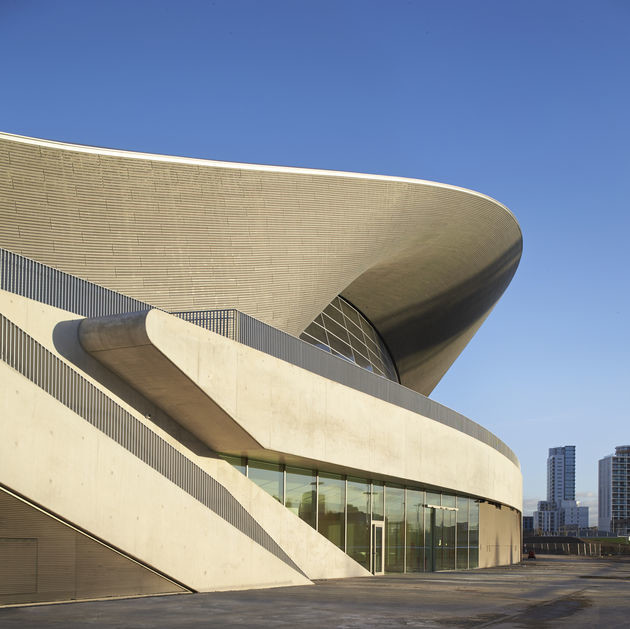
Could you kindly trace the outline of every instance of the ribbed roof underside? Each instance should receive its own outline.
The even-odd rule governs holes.
[[[428,395],[471,338],[508,285],[518,265],[522,248],[521,232],[513,216],[504,206],[484,195],[451,186],[418,180],[344,173],[226,163],[152,155],[77,146],[0,134],[0,246],[167,310],[193,310],[234,307],[297,337],[338,293],[360,309],[378,329],[394,358],[403,384]]]

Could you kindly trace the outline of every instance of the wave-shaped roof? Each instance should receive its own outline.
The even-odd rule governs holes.
[[[96,148],[0,134],[0,246],[167,310],[195,310],[234,307],[297,337],[338,293],[355,305],[375,325],[390,350],[403,384],[424,394],[430,393],[487,316],[515,274],[522,251],[521,231],[512,214],[501,204],[485,195],[453,186],[414,179],[281,167],[228,163]]]

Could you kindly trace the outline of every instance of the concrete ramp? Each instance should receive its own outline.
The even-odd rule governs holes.
[[[176,424],[159,408],[129,389],[110,372],[83,353],[76,337],[72,364],[60,355],[52,336],[61,324],[76,332],[80,320],[74,315],[15,295],[0,293],[2,357],[0,376],[7,394],[0,399],[0,485],[67,525],[108,548],[168,584],[169,591],[203,591],[308,584],[312,578],[367,575],[366,571],[322,536],[185,431],[173,429]],[[41,592],[12,593],[14,600],[56,600],[83,596],[81,588],[48,598]],[[163,586],[153,585],[151,593],[164,593]],[[125,595],[148,593],[135,587]],[[152,411],[143,415],[139,410],[143,404]]]

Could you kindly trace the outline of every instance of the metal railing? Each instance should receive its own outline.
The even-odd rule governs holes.
[[[370,372],[354,364],[330,354],[312,345],[234,309],[209,311],[192,311],[184,313],[173,313],[191,322],[316,374],[433,420],[462,432],[490,446],[502,454],[519,467],[518,458],[507,445],[487,429],[459,413],[422,395],[386,378]]]
[[[0,359],[90,424],[109,437],[265,549],[302,574],[301,570],[285,552],[225,487],[109,397],[66,363],[43,346],[5,316],[0,313]]]
[[[399,384],[377,375],[234,309],[215,309],[170,313],[190,322],[331,380],[426,417],[464,433],[492,447],[520,468],[517,457],[507,445],[487,429],[457,412]],[[0,248],[0,288],[87,317],[96,317],[152,309],[152,305],[139,301]]]
[[[0,288],[7,291],[86,317],[97,317],[151,309],[151,305],[134,299],[25,257],[0,248]]]
[[[528,543],[524,544],[524,551],[526,555],[530,551],[541,554],[575,555],[592,556],[600,557],[602,554],[602,544],[595,542],[575,542],[571,543],[563,542],[538,542],[534,543]]]

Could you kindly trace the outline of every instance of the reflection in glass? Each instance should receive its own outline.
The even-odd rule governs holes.
[[[434,538],[433,534],[434,528],[434,514],[436,510],[435,508],[425,507],[425,544],[424,548],[425,562],[425,571],[433,571],[435,566],[434,549]],[[428,493],[427,495],[427,505],[428,503]]]
[[[369,570],[370,532],[371,519],[370,510],[370,485],[366,479],[354,479],[349,477],[347,481],[347,554],[364,567]]]
[[[383,572],[383,525],[382,524],[373,524],[373,532],[374,536],[373,541],[373,565],[372,572],[375,574],[379,574]]]
[[[440,506],[441,504],[441,494],[437,493],[427,492],[426,495],[426,505],[431,506]]]
[[[443,569],[443,542],[444,544],[443,535],[444,531],[443,522],[443,517],[445,512],[441,509],[433,509],[433,541],[434,545],[433,552],[434,570],[439,571]]]
[[[344,526],[345,516],[345,482],[341,475],[319,473],[318,514],[318,531],[341,549],[344,550],[345,532]]]
[[[407,513],[406,524],[407,528],[406,543],[406,572],[422,572],[424,569],[424,492],[412,489],[407,489]]]
[[[467,498],[457,496],[457,556],[456,564],[458,569],[468,569],[468,502],[469,502]]]
[[[364,368],[387,378],[395,382],[399,381],[393,361],[383,341],[370,323],[351,304],[340,297],[336,297],[324,310],[306,329],[299,338],[318,347],[325,346],[327,350]]]
[[[403,572],[404,566],[404,523],[405,519],[404,500],[404,489],[401,487],[394,487],[387,485],[385,493],[385,551],[386,555],[385,570],[391,572]]]
[[[442,509],[443,517],[442,550],[442,570],[455,570],[455,556],[456,512],[455,510],[446,510]]]
[[[220,455],[222,459],[223,459],[244,475],[246,474],[246,470],[247,458],[238,456],[226,455]]]
[[[478,568],[478,557],[479,551],[478,547],[472,547],[472,545],[469,549],[469,568]]]
[[[469,502],[469,568],[478,568],[478,557],[479,535],[479,503],[476,501],[471,499]]]
[[[283,488],[283,474],[281,465],[270,463],[250,460],[248,468],[248,476],[251,480],[281,503],[284,503]]]
[[[314,528],[316,525],[316,513],[315,509],[316,499],[316,473],[311,470],[290,467],[286,467],[286,491],[285,506]]]
[[[382,526],[383,561],[386,572],[413,572],[477,568],[479,564],[479,502],[470,498],[400,486],[386,485],[381,481],[350,477],[346,481],[344,476],[312,470],[253,460],[238,456],[221,454],[221,458],[249,477],[254,482],[332,542],[368,570],[374,554],[374,521]]]
[[[384,520],[384,487],[382,482],[374,481],[372,485],[372,520]]]

